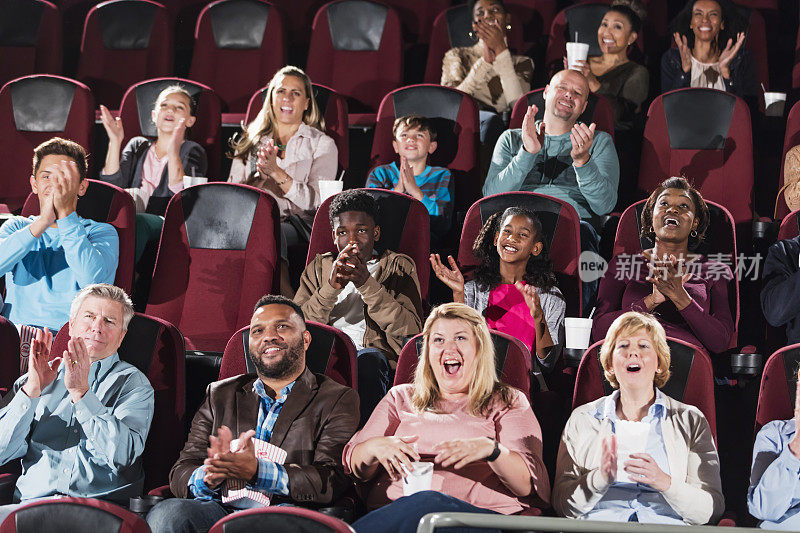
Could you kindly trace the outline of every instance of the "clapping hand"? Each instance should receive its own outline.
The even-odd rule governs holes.
[[[691,71],[692,65],[692,52],[688,45],[687,37],[676,31],[673,35],[681,60],[681,64],[683,72],[687,73]]]
[[[53,206],[55,210],[57,219],[65,218],[76,210],[78,197],[81,185],[81,180],[77,165],[74,161],[69,161],[63,160],[58,163],[50,167],[51,172],[50,177],[52,181],[52,192]]]
[[[570,134],[571,148],[570,156],[575,166],[580,167],[586,164],[590,158],[590,149],[592,145],[596,126],[595,122],[588,126],[579,122],[572,127]]]
[[[673,302],[679,310],[683,309],[690,303],[691,298],[685,288],[685,283],[692,277],[691,273],[687,273],[683,258],[679,259],[672,255],[660,260],[658,258],[645,254],[650,260],[650,273],[647,279],[655,287],[656,291]]]
[[[204,477],[207,486],[211,487],[209,481],[217,485],[226,478],[239,479],[247,482],[253,478],[258,471],[258,460],[255,454],[255,445],[253,441],[256,432],[252,429],[239,435],[237,446],[234,450],[230,450],[232,434],[227,427],[221,426],[219,434],[224,427],[226,431],[224,440],[218,441],[218,446],[212,456],[209,448],[209,455],[204,462],[206,473]],[[226,440],[228,448],[222,447]]]
[[[109,138],[109,141],[120,145],[124,138],[124,130],[120,117],[114,117],[105,105],[100,105],[101,117],[101,121],[106,131]]]
[[[541,305],[539,296],[535,286],[522,283],[518,281],[514,285],[521,293],[533,319],[538,322],[544,319],[544,314]]]
[[[65,371],[64,378],[65,386],[71,397],[73,403],[79,401],[89,389],[88,379],[91,360],[82,338],[71,338],[68,342],[67,349],[63,353],[62,359],[65,365]]]
[[[258,148],[257,168],[262,179],[274,179],[274,175],[279,169],[277,162],[278,149],[272,138],[268,138],[264,144]]]
[[[732,39],[729,39],[725,48],[720,54],[719,61],[720,70],[723,78],[730,79],[730,72],[729,68],[732,60],[737,54],[741,48],[745,40],[745,32],[741,32],[737,34],[737,38],[735,44]]]
[[[430,254],[430,261],[433,270],[437,278],[453,291],[454,300],[463,302],[465,281],[463,275],[457,265],[456,261],[452,256],[448,256],[448,261],[451,268],[447,268],[442,262],[439,254]],[[460,296],[460,299],[456,298]]]
[[[522,128],[521,132],[524,150],[534,155],[539,152],[543,146],[545,135],[545,122],[543,121],[539,124],[539,128],[537,129],[535,116],[539,109],[536,105],[529,106],[523,119]]]
[[[56,378],[61,358],[57,357],[49,362],[50,350],[53,339],[53,335],[46,327],[44,331],[38,329],[30,346],[30,350],[28,362],[28,371],[26,381],[22,388],[23,392],[30,398],[35,398],[41,395],[41,391],[49,385]]]
[[[616,480],[617,468],[617,449],[615,436],[613,434],[608,437],[603,438],[601,442],[601,456],[600,471],[602,476],[606,483],[611,484]]]

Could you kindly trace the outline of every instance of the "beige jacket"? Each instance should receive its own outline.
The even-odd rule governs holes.
[[[667,412],[662,428],[671,475],[671,487],[662,494],[667,502],[688,524],[697,525],[717,521],[724,509],[724,500],[721,490],[720,468],[718,454],[708,422],[696,407],[685,404],[666,396],[665,401]],[[553,506],[561,516],[580,518],[592,509],[603,496],[610,485],[604,481],[600,471],[601,447],[603,439],[611,434],[611,422],[607,419],[599,419],[595,416],[605,397],[575,409],[567,422],[559,448],[552,499]],[[678,477],[678,472],[687,472],[683,479]]]
[[[510,110],[518,99],[529,90],[534,67],[532,59],[526,56],[512,56],[508,48],[497,55],[493,63],[487,63],[483,58],[483,43],[480,42],[474,46],[449,49],[443,60],[441,85],[457,88],[478,100],[484,108],[493,109],[498,112]]]
[[[379,258],[377,269],[358,290],[362,297],[365,307],[364,312],[366,324],[363,346],[380,349],[387,357],[394,368],[406,337],[415,335],[421,332],[422,309],[419,283],[414,262],[408,255],[387,251]],[[330,324],[330,313],[337,301],[338,294],[342,291],[333,288],[328,282],[335,257],[331,252],[316,257],[305,269],[301,277],[299,289],[293,300],[301,306],[306,319],[326,324]]]

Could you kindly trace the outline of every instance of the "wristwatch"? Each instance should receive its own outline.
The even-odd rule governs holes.
[[[485,458],[485,461],[489,462],[493,462],[494,461],[499,457],[501,452],[499,446],[499,442],[495,439],[493,439],[494,443],[494,448],[491,454]]]

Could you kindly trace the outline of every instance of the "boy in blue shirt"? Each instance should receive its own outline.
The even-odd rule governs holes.
[[[366,187],[389,189],[412,196],[424,204],[431,218],[431,234],[441,236],[449,229],[452,210],[451,173],[447,168],[429,166],[427,159],[437,149],[436,132],[428,118],[415,114],[411,114],[396,119],[393,128],[393,148],[400,157],[400,163],[395,162],[377,167],[368,176]]]
[[[29,217],[14,216],[0,227],[0,275],[5,274],[6,297],[1,314],[17,326],[26,325],[45,327],[57,332],[69,319],[70,304],[81,289],[95,283],[113,283],[119,258],[119,242],[117,232],[113,226],[78,217],[76,210],[78,197],[84,194],[88,185],[86,155],[85,150],[75,142],[55,137],[34,149],[33,170],[30,180],[32,190],[38,197],[41,215]]]

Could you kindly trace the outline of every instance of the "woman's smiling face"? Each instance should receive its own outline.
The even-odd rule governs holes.
[[[431,328],[428,340],[428,359],[440,391],[445,395],[459,395],[468,393],[471,379],[475,372],[477,360],[477,339],[470,323],[462,319],[441,318],[434,322]]]

